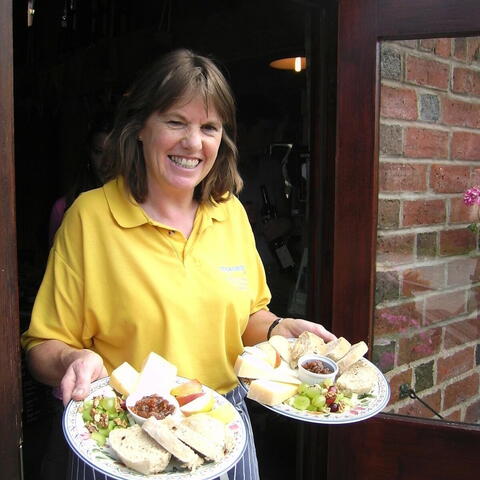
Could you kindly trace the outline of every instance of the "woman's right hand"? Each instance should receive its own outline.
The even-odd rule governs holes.
[[[90,388],[90,384],[97,379],[107,376],[108,374],[101,357],[93,351],[86,349],[74,350],[67,353],[63,360],[64,364],[68,365],[65,374],[62,379],[60,385],[63,403],[65,406],[72,399],[76,401],[81,401],[89,394]]]

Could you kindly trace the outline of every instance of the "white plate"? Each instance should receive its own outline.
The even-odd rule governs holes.
[[[357,405],[350,410],[340,413],[333,413],[325,414],[298,410],[284,403],[273,406],[266,405],[259,402],[263,406],[281,415],[306,422],[325,424],[344,424],[358,422],[372,417],[382,411],[387,405],[390,398],[390,388],[386,379],[380,370],[372,363],[364,358],[364,360],[376,371],[377,377],[377,383],[369,393],[371,396],[361,399]],[[239,378],[242,385],[248,390],[250,380]],[[289,341],[294,341],[294,338]]]
[[[219,462],[206,463],[199,467],[193,472],[188,470],[165,472],[159,474],[146,476],[127,467],[117,460],[112,450],[108,447],[108,443],[103,447],[99,447],[95,441],[90,438],[90,434],[85,427],[82,417],[81,410],[82,402],[70,401],[64,412],[62,424],[65,437],[72,450],[86,463],[100,472],[118,480],[136,480],[140,479],[159,480],[210,480],[218,477],[232,468],[241,458],[246,447],[246,431],[244,423],[237,410],[235,418],[227,427],[233,432],[234,440],[234,448]],[[113,391],[109,384],[109,376],[93,382],[87,399],[102,395],[112,395]],[[203,385],[203,390],[212,392],[215,397],[215,407],[229,402],[226,398]],[[184,383],[188,379],[177,377],[177,384]]]

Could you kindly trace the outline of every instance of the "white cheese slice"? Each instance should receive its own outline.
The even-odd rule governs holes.
[[[176,382],[177,371],[177,367],[159,355],[154,352],[150,352],[143,364],[139,377],[136,389],[136,391],[147,393],[159,393],[163,391],[169,392]]]
[[[251,381],[247,395],[247,398],[251,399],[264,404],[272,406],[280,404],[297,393],[298,389],[298,385],[284,383],[261,379]]]
[[[287,366],[281,366],[277,368],[273,368],[270,364],[260,358],[247,353],[240,357],[239,355],[234,366],[234,371],[238,377],[252,379],[263,379],[274,380],[287,383],[300,384],[301,382],[298,378],[296,372]]]
[[[140,376],[138,371],[132,366],[128,362],[124,362],[118,367],[112,371],[110,378],[110,385],[119,393],[125,396],[130,395],[136,388]]]

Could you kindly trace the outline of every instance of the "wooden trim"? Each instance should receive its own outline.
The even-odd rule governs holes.
[[[0,341],[0,412],[0,432],[2,439],[0,443],[0,462],[3,478],[14,480],[21,478],[20,457],[21,433],[20,354],[18,296],[17,282],[15,213],[13,104],[13,47],[12,24],[12,0],[0,0],[0,73],[0,189],[2,197],[0,204],[0,222],[2,226],[2,232],[0,236],[0,321],[1,328]]]

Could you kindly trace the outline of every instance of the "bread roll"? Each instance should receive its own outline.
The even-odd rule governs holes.
[[[290,361],[289,363],[291,368],[297,368],[299,358],[306,354],[313,353],[323,355],[327,345],[322,338],[310,332],[305,331],[297,338],[291,347],[290,352]]]
[[[336,362],[342,358],[349,350],[351,346],[350,342],[343,337],[340,337],[335,340],[330,341],[326,345],[323,354],[330,358]]]
[[[354,393],[361,394],[370,392],[376,383],[377,381],[377,373],[366,360],[362,358],[352,365],[342,374],[338,378],[336,383],[339,388],[347,393]]]
[[[364,341],[360,341],[352,346],[344,356],[338,360],[339,374],[341,374],[347,370],[351,366],[355,363],[367,353],[368,347]]]
[[[109,444],[119,459],[128,467],[136,471],[145,475],[150,475],[160,473],[164,471],[168,465],[171,457],[170,453],[165,450],[146,433],[142,429],[139,425],[135,425],[126,429],[120,428],[112,430],[109,435]]]

